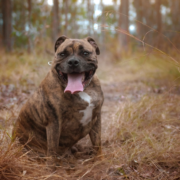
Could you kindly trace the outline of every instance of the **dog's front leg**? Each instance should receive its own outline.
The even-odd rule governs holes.
[[[61,130],[61,126],[59,121],[57,120],[55,120],[51,122],[46,126],[47,142],[47,155],[49,158],[47,163],[49,164],[47,165],[53,165],[55,162],[55,157],[57,156],[58,152],[59,142]]]
[[[53,156],[57,155],[58,148],[59,144],[60,133],[60,129],[59,124],[55,122],[52,122],[48,124],[46,128],[47,138],[47,155],[49,156]]]
[[[93,145],[94,150],[98,153],[96,154],[101,154],[101,114],[100,112],[97,116],[97,119],[91,130],[89,134],[90,136],[91,141]]]

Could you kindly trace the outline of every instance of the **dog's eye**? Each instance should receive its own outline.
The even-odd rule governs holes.
[[[88,54],[89,56],[89,52],[85,51],[84,50],[83,55],[87,56]]]
[[[58,55],[61,57],[63,57],[67,54],[63,53],[60,53]]]

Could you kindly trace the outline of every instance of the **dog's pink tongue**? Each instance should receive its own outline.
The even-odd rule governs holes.
[[[64,92],[68,92],[72,94],[76,93],[77,92],[83,91],[84,87],[83,89],[82,79],[84,74],[82,73],[78,73],[76,74],[70,74],[66,75],[68,76],[68,83],[66,88]]]

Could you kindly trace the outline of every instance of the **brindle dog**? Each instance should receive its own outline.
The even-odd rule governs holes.
[[[97,56],[101,53],[95,41],[89,37],[85,39],[71,39],[61,35],[55,43],[55,55],[51,69],[34,94],[27,101],[21,110],[13,131],[13,135],[18,138],[21,144],[27,144],[25,145],[37,151],[47,153],[48,156],[55,156],[64,152],[66,149],[71,147],[88,134],[97,153],[101,151],[101,109],[103,102],[103,93],[101,89],[100,83],[95,73],[98,65]]]

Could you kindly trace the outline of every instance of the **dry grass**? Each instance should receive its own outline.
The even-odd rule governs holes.
[[[180,114],[179,110],[180,104],[180,99],[179,95],[162,94],[164,95],[147,95],[143,97],[137,102],[127,102],[121,104],[116,116],[113,121],[111,129],[115,132],[113,138],[109,142],[114,143],[114,149],[120,148],[119,151],[115,151],[114,164],[118,162],[118,161],[125,165],[121,168],[124,170],[124,175],[131,177],[130,179],[172,179],[179,177],[180,173],[180,144],[179,140],[180,136]]]
[[[101,57],[98,74],[102,82],[102,86],[105,97],[105,102],[102,111],[102,132],[103,156],[98,158],[89,156],[89,155],[76,158],[71,155],[65,158],[59,159],[59,165],[55,172],[51,172],[47,167],[43,158],[40,158],[35,155],[27,155],[29,152],[24,151],[22,146],[18,145],[17,141],[11,142],[11,130],[22,105],[38,85],[46,74],[50,68],[47,63],[52,57],[30,55],[25,53],[16,53],[8,55],[1,52],[2,59],[0,63],[0,78],[1,82],[0,89],[0,179],[68,179],[101,180],[132,179],[136,180],[141,179],[174,180],[180,178],[180,113],[179,109],[180,105],[179,74],[178,68],[166,61],[161,57],[155,55],[135,54],[131,58],[127,58],[119,63],[113,64],[106,58]],[[89,137],[87,137],[78,143],[84,145],[90,145]]]
[[[11,139],[8,134],[4,131],[5,132],[1,132],[0,145],[0,179],[4,180],[5,179],[15,180],[24,179],[44,179],[48,177],[49,173],[47,173],[48,168],[41,163],[41,165],[37,160],[37,158],[31,158],[27,156],[28,152],[23,151],[23,146],[19,145],[18,146],[18,142],[12,142],[10,141]]]

